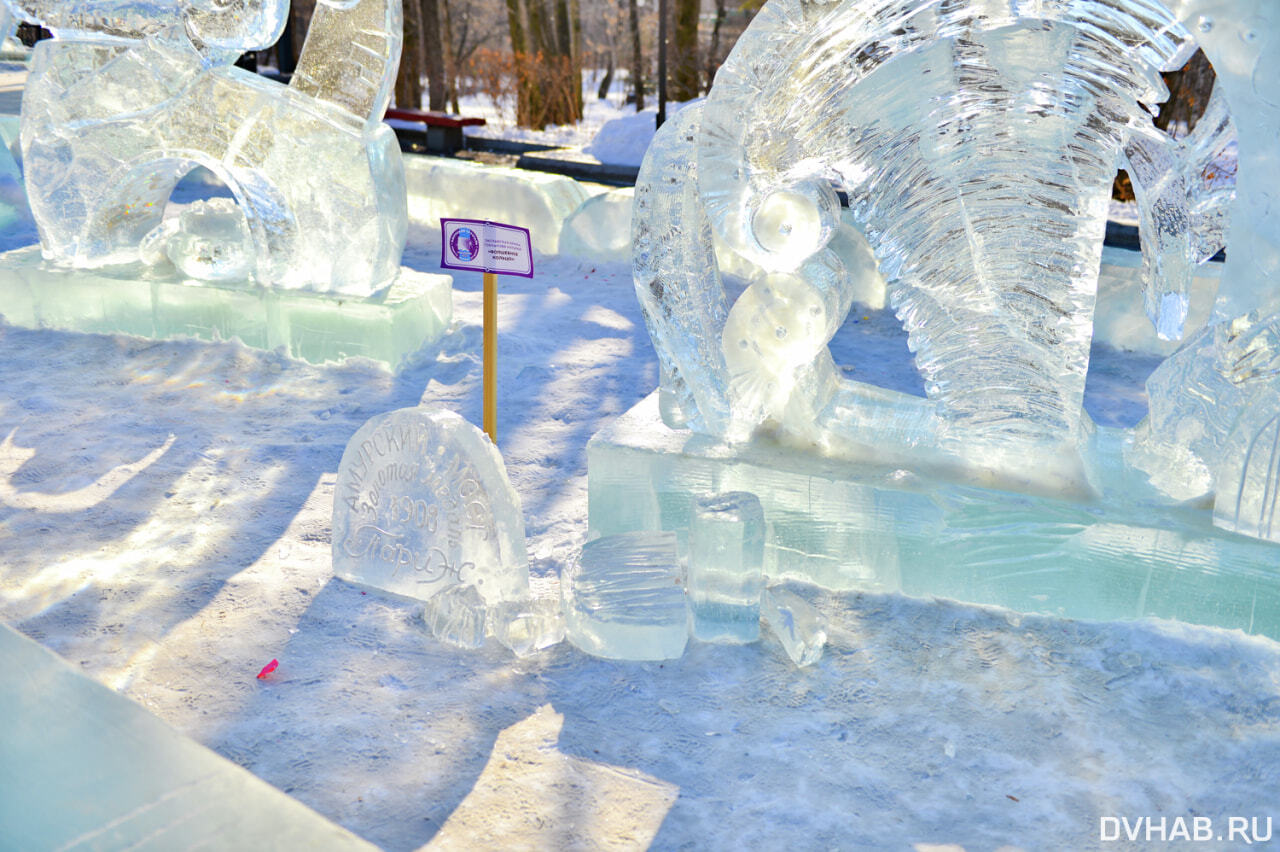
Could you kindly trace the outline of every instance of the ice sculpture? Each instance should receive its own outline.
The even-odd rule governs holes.
[[[400,55],[401,0],[320,0],[295,74],[287,87],[231,65],[242,52],[269,47],[280,36],[288,9],[288,0],[76,0],[3,0],[20,19],[46,26],[57,36],[36,45],[24,96],[21,135],[27,189],[46,260],[65,266],[91,268],[138,262],[140,246],[166,243],[166,251],[143,251],[147,261],[170,259],[187,275],[220,277],[247,267],[258,285],[365,296],[395,280],[407,230],[404,171],[393,130],[381,123]],[[184,221],[177,236],[161,229],[165,203],[178,180],[198,164],[211,170],[229,187],[244,218],[238,225],[205,215]],[[206,247],[227,242],[231,264],[204,259]]]
[[[852,285],[837,246],[851,225],[841,219],[834,186],[844,188],[853,222],[874,250],[934,405],[905,439],[908,458],[919,462],[918,444],[936,444],[945,463],[1051,492],[1092,490],[1080,452],[1092,427],[1081,407],[1089,350],[1093,303],[1111,178],[1126,147],[1137,160],[1138,142],[1163,137],[1140,104],[1154,105],[1166,95],[1157,72],[1177,68],[1196,46],[1188,31],[1155,3],[1067,2],[1021,10],[979,2],[848,2],[820,5],[793,0],[774,0],[759,15],[720,72],[704,108],[685,112],[661,133],[641,173],[634,224],[636,284],[672,393],[695,429],[739,439],[761,428],[849,454],[902,437],[870,434],[843,409],[877,407],[867,390],[837,379],[825,346],[845,317]],[[747,291],[728,309],[715,270],[711,230],[760,269]],[[1020,461],[1033,446],[1048,450],[1043,467],[1029,475]],[[1163,205],[1187,204],[1187,193],[1172,199],[1153,173],[1149,181]],[[1206,143],[1187,145],[1196,154],[1222,140],[1225,113]]]
[[[1280,329],[1280,218],[1275,204],[1280,127],[1280,20],[1265,0],[1067,0],[1030,4],[977,0],[769,0],[727,58],[705,103],[684,109],[659,131],[640,170],[632,218],[634,283],[659,360],[660,392],[597,436],[589,447],[591,536],[690,528],[686,508],[708,486],[756,493],[765,512],[765,578],[796,577],[840,588],[904,589],[1088,617],[1158,614],[1280,635],[1280,588],[1274,548],[1216,532],[1207,521],[1246,536],[1280,542]],[[1142,299],[1160,338],[1187,341],[1149,380],[1150,418],[1133,431],[1097,427],[1083,411],[1110,186],[1117,167],[1127,168],[1136,186],[1143,245]],[[836,368],[827,346],[867,282],[857,259],[862,242],[870,246],[925,383],[926,400],[850,380]],[[1168,94],[1159,73],[1179,68],[1199,46],[1219,76],[1208,110],[1189,136],[1175,138],[1157,129],[1151,117]],[[1215,308],[1204,329],[1188,325],[1190,277],[1228,242]],[[719,276],[746,268],[747,288],[731,300]],[[1238,184],[1217,174],[1238,146]]]
[[[455,413],[442,409],[406,408],[376,416],[362,426],[351,439],[341,461],[335,489],[332,548],[336,576],[425,601],[455,587],[473,587],[486,606],[528,597],[528,572],[523,520],[518,496],[512,488],[497,450],[482,432]]]

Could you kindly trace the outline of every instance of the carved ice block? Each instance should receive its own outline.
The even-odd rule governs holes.
[[[694,505],[689,535],[688,593],[693,619],[693,636],[702,641],[746,644],[759,639],[760,598],[763,587],[763,557],[765,537],[765,520],[759,499],[753,493],[740,491],[699,498]]]
[[[528,597],[528,565],[520,500],[508,480],[499,452],[481,431],[453,412],[441,409],[407,408],[372,417],[351,439],[340,463],[334,499],[333,546],[334,573],[341,578],[425,601],[453,586],[473,586],[487,606]]]
[[[683,654],[688,638],[688,614],[678,556],[676,535],[666,532],[636,532],[595,539],[584,546],[576,564],[570,566],[562,578],[561,587],[567,638],[577,647],[592,655],[614,659],[641,660],[676,659]]]

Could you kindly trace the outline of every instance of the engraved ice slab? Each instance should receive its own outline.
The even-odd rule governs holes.
[[[286,0],[246,0],[232,4],[117,0],[4,0],[22,19],[48,27],[57,35],[35,47],[23,99],[22,148],[27,188],[45,258],[66,267],[93,268],[136,262],[141,242],[160,225],[165,204],[178,180],[197,165],[213,171],[229,187],[243,215],[250,242],[243,262],[257,285],[367,296],[390,284],[397,275],[407,229],[404,171],[394,133],[381,122],[401,52],[400,0],[320,0],[291,85],[285,86],[231,65],[242,52],[269,47],[280,34],[289,8]],[[242,234],[215,234],[233,240],[239,253]],[[186,264],[187,274],[199,274],[200,264]]]
[[[465,587],[472,587],[486,606],[528,598],[528,564],[520,501],[507,478],[500,454],[484,433],[453,412],[441,409],[407,408],[379,415],[366,422],[351,439],[340,463],[334,498],[332,551],[335,576],[413,598],[428,600],[445,591],[460,595]],[[466,626],[458,612],[441,617],[459,632]],[[479,630],[486,629],[482,611]]]
[[[248,346],[271,350],[282,347],[288,356],[318,364],[363,356],[397,369],[425,346],[440,339],[452,321],[452,277],[403,268],[394,284],[373,296],[360,299],[294,290],[270,290],[235,282],[194,282],[156,266],[148,268],[138,264],[92,270],[70,270],[41,259],[39,248],[31,247],[0,254],[0,314],[6,322],[19,326],[105,334],[127,334],[159,339],[189,337],[205,340],[239,340]]]
[[[19,850],[54,849],[122,849],[159,850],[198,846],[215,850],[370,850],[374,847],[237,766],[182,735],[134,703],[76,671],[56,655],[0,623],[0,766],[0,848]]]
[[[675,533],[638,531],[598,538],[585,544],[578,559],[562,574],[561,589],[567,639],[581,650],[599,657],[628,660],[657,660],[678,658],[683,654],[689,635],[687,607]]]

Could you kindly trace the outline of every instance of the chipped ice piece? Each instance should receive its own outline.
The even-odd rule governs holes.
[[[762,613],[773,633],[779,639],[788,655],[797,666],[813,665],[821,659],[827,637],[825,620],[818,610],[798,595],[782,587],[774,587],[764,590],[762,597]]]
[[[561,584],[566,636],[576,647],[598,657],[632,660],[657,660],[678,658],[683,654],[688,638],[688,613],[678,556],[676,535],[672,532],[638,531],[600,538],[585,544],[576,563],[569,567]]]
[[[473,586],[487,604],[528,598],[528,564],[520,499],[509,482],[500,454],[484,433],[452,411],[419,407],[402,409],[373,417],[352,437],[340,462],[335,490],[332,541],[334,573],[341,578],[424,600],[457,584]]]
[[[560,643],[565,638],[565,626],[559,600],[547,598],[504,601],[491,609],[492,629],[498,640],[518,657],[524,657]]]
[[[698,499],[694,505],[690,529],[688,578],[687,585],[694,637],[702,641],[741,644],[753,642],[759,638],[760,600],[763,587],[763,557],[765,534],[765,520],[759,499],[752,493],[738,490]]]
[[[482,647],[486,637],[486,609],[484,601],[474,585],[453,585],[438,593],[426,603],[423,613],[423,619],[436,639],[459,648],[472,649]]]

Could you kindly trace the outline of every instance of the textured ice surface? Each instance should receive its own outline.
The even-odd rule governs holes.
[[[567,639],[579,649],[600,657],[631,660],[656,660],[680,658],[688,641],[688,613],[674,532],[634,532],[595,539],[585,544],[577,560],[560,578]]]
[[[207,849],[277,849],[370,850],[374,847],[231,762],[182,735],[133,702],[79,672],[48,650],[0,623],[0,718],[4,719],[0,751],[0,848],[16,850],[59,849],[175,849],[197,844]]]
[[[484,433],[455,413],[442,409],[406,408],[373,417],[355,433],[342,456],[335,488],[332,549],[336,576],[425,601],[454,586],[473,586],[487,605],[528,597],[528,564],[520,500],[508,480],[500,454]]]
[[[695,500],[690,526],[687,588],[692,618],[692,635],[703,642],[752,643],[759,637],[760,595],[763,588],[763,556],[765,536],[765,520],[758,498],[750,492],[729,492]]]
[[[779,639],[787,654],[795,664],[802,667],[812,665],[821,659],[827,639],[825,619],[817,609],[797,594],[782,587],[774,587],[764,590],[762,600],[763,615],[773,634]]]
[[[246,287],[242,281],[194,283],[174,275],[165,261],[148,269],[134,266],[75,271],[41,259],[39,248],[31,247],[0,254],[0,312],[11,325],[106,334],[129,334],[156,339],[194,337],[206,340],[239,340],[248,346],[272,350],[282,347],[288,356],[316,363],[362,357],[380,361],[397,370],[426,344],[441,339],[452,319],[452,277],[403,268],[393,285],[372,296],[359,299],[305,291]]]
[[[448,586],[429,599],[424,608],[423,617],[434,638],[459,648],[472,649],[482,647],[486,637],[487,612],[485,603],[474,585],[468,583]]]
[[[179,178],[196,166],[206,166],[231,188],[250,232],[253,281],[261,285],[367,295],[389,284],[397,274],[407,226],[403,165],[393,131],[380,122],[399,58],[401,33],[400,0],[321,1],[291,85],[287,87],[230,65],[243,51],[268,47],[280,33],[289,5],[281,0],[245,0],[233,4],[120,0],[7,0],[27,20],[40,21],[58,35],[35,48],[23,101],[22,146],[28,193],[46,259],[65,265],[94,268],[137,261],[142,240],[160,224],[165,204]],[[218,272],[219,264],[191,263],[187,273]]]

